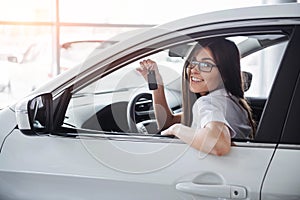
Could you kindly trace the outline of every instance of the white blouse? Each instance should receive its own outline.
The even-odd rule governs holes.
[[[241,107],[239,103],[237,98],[233,95],[229,96],[225,89],[219,89],[212,92],[205,96],[203,96],[197,99],[193,106],[193,120],[191,128],[204,128],[207,123],[215,121],[224,123],[230,130],[231,136],[233,138],[248,138],[252,130],[248,118],[247,111]]]

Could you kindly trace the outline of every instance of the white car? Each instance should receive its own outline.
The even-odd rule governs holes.
[[[171,199],[259,199],[263,200],[280,199],[300,199],[300,136],[299,132],[300,94],[300,4],[292,4],[271,5],[214,12],[190,17],[155,27],[94,54],[80,66],[73,68],[36,90],[17,104],[6,108],[0,111],[0,143],[0,199],[12,200],[85,199]],[[134,69],[139,66],[139,61],[148,58],[156,59],[163,77],[168,103],[173,112],[181,112],[181,74],[186,57],[195,43],[205,38],[225,37],[237,43],[241,56],[242,70],[252,74],[252,83],[245,94],[251,106],[258,128],[254,139],[233,139],[231,151],[224,156],[216,156],[199,152],[176,138],[161,136],[157,130],[152,102],[152,94],[143,78]]]

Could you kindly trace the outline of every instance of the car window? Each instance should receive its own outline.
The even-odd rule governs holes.
[[[181,87],[183,66],[189,51],[195,43],[190,41],[188,43],[177,46],[187,46],[186,51],[181,51],[185,48],[179,48],[180,51],[175,50],[176,57],[171,52],[177,48],[172,47],[136,60],[115,70],[109,74],[102,77],[90,84],[73,93],[69,104],[67,110],[63,126],[70,128],[80,129],[84,129],[114,133],[127,133],[158,134],[158,129],[155,119],[152,96],[147,83],[143,78],[136,70],[141,60],[149,58],[156,61],[164,83],[167,102],[171,110],[175,113],[182,112],[182,96]],[[253,115],[254,120],[258,126],[262,115],[263,111],[275,77],[287,45],[287,38],[283,35],[254,35],[252,34],[247,36],[243,35],[243,40],[247,40],[246,46],[241,40],[241,36],[231,36],[227,38],[236,43],[242,56],[241,61],[241,70],[252,74],[252,80],[250,88],[244,93],[249,102]],[[134,114],[131,113],[134,109]],[[135,124],[133,129],[132,124]]]
[[[64,122],[64,126],[85,129],[113,132],[130,132],[128,125],[128,105],[137,95],[144,94],[137,100],[137,104],[139,107],[136,121],[142,126],[145,121],[153,120],[152,99],[147,83],[141,75],[135,69],[140,66],[139,62],[144,59],[152,59],[157,61],[159,69],[164,81],[168,101],[175,113],[180,111],[176,110],[181,108],[181,75],[184,59],[176,57],[171,57],[168,50],[164,50],[133,62],[124,67],[123,67],[92,83],[73,94],[67,110]],[[150,124],[152,128],[149,133],[155,134],[158,129],[153,127],[154,122]]]
[[[249,55],[241,59],[241,70],[249,72],[252,74],[252,81],[251,86],[248,91],[245,92],[245,96],[248,97],[267,98],[269,94],[276,74],[278,70],[279,66],[287,45],[287,41],[279,44],[268,47],[256,52]]]
[[[245,72],[251,72],[252,78],[251,85],[247,91],[245,91],[245,96],[249,103],[251,108],[252,112],[253,119],[257,127],[258,127],[262,118],[263,112],[265,108],[266,102],[269,95],[275,78],[285,51],[288,43],[288,41],[283,41],[285,42],[275,43],[274,45],[267,47],[241,58],[241,70]],[[269,37],[272,38],[272,36]]]

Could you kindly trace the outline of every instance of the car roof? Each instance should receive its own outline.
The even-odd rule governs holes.
[[[244,21],[248,23],[249,20],[264,19],[275,19],[275,21],[279,19],[283,19],[300,18],[300,3],[287,3],[285,4],[264,5],[249,7],[237,8],[225,10],[216,11],[192,16],[180,19],[167,23],[160,25],[155,26],[151,28],[146,29],[140,33],[134,35],[134,37],[129,37],[113,46],[113,48],[107,49],[106,48],[106,52],[110,51],[108,57],[114,54],[119,52],[120,48],[127,49],[139,44],[144,43],[152,39],[174,32],[192,28],[197,27],[212,25],[223,24],[227,22],[238,22],[242,23]],[[223,28],[221,26],[217,28]],[[178,34],[185,33],[183,32]]]
[[[222,10],[201,14],[196,15],[184,18],[174,21],[162,25],[156,26],[162,29],[179,30],[201,25],[213,24],[221,22],[240,20],[259,19],[282,18],[300,17],[300,3],[287,3],[285,4],[262,5],[256,6],[246,7]]]

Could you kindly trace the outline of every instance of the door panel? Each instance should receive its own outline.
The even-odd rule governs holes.
[[[275,154],[263,185],[262,200],[289,199],[300,199],[300,181],[299,176],[300,162],[299,158],[300,158],[300,145],[279,145],[278,149],[277,149]]]
[[[284,128],[281,130],[282,134],[280,138],[280,143],[277,148],[267,173],[262,189],[262,199],[272,200],[277,199],[300,199],[300,182],[299,178],[300,174],[300,164],[299,121],[300,105],[299,107],[300,93],[300,61],[299,57],[300,47],[300,28],[298,25],[295,29],[286,54],[282,64],[285,73],[282,72],[282,78],[279,77],[276,84],[282,86],[277,88],[277,92],[281,94],[274,99],[274,101],[281,102],[282,96],[284,96],[283,90],[291,90],[289,96],[289,104],[288,111],[284,119]],[[274,109],[277,113],[279,113],[278,109]]]
[[[240,194],[245,192],[248,198],[259,199],[260,186],[273,151],[273,145],[237,143],[228,155],[221,157],[202,154],[175,139],[156,138],[143,136],[139,137],[109,137],[104,135],[97,137],[83,137],[75,139],[47,136],[40,136],[34,137],[22,135],[17,129],[8,138],[1,156],[1,188],[0,194],[10,194],[11,198],[7,195],[5,199],[65,199],[85,199],[87,194],[91,194],[90,199],[145,199],[205,199],[206,194],[198,190],[195,195],[187,185],[188,190],[183,191],[180,187],[186,183],[194,185],[214,185],[220,188],[226,189],[225,194],[230,186],[240,189]]]

